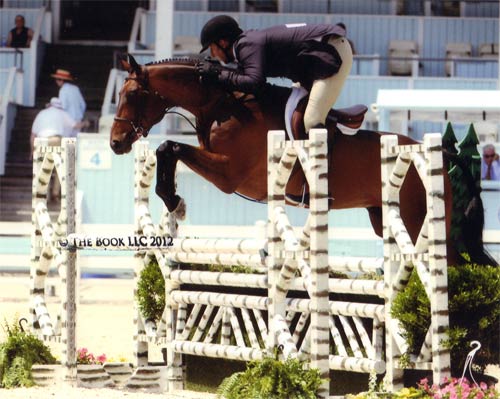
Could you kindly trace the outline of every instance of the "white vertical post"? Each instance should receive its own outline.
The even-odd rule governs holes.
[[[328,262],[328,198],[327,131],[323,129],[313,129],[310,132],[309,151],[310,172],[315,171],[308,174],[308,181],[310,189],[310,254],[311,284],[314,289],[312,294],[310,307],[311,315],[311,366],[318,369],[321,374],[321,378],[325,380],[320,387],[317,394],[319,398],[329,398],[329,384],[327,380],[329,373],[329,303],[328,275],[329,271]]]
[[[63,308],[62,317],[62,342],[67,344],[63,347],[63,363],[66,367],[65,369],[66,373],[64,378],[66,383],[72,385],[76,384],[76,303],[76,260],[77,254],[76,249],[68,251],[63,250],[61,255],[65,261],[66,269],[66,275],[62,282],[66,289],[62,291],[61,300]],[[64,138],[62,141],[62,150],[61,157],[63,165],[64,175],[59,177],[61,181],[61,212],[66,214],[66,228],[64,233],[66,236],[75,232],[76,200],[76,139],[72,138]]]
[[[431,315],[433,380],[435,384],[440,384],[445,377],[450,377],[450,353],[445,343],[449,326],[448,307],[447,256],[446,245],[446,231],[445,212],[442,151],[441,133],[424,135],[425,155],[427,167],[427,199],[427,212],[429,223],[428,227],[430,290],[431,294],[430,298]]]
[[[174,0],[162,0],[156,2],[156,30],[155,53],[155,59],[159,60],[172,57],[174,44],[173,30],[174,22]],[[171,115],[164,117],[160,123],[160,133],[166,133],[168,129],[172,129],[173,125],[173,119]]]
[[[62,0],[52,0],[51,3],[52,19],[53,17],[52,24],[52,38],[55,43],[59,40],[59,36],[61,24],[61,6]]]
[[[143,205],[149,206],[149,196],[143,196],[140,184],[141,180],[141,176],[147,156],[148,145],[148,141],[142,141],[135,144],[134,183],[134,235],[142,235],[142,230],[139,218],[140,218],[139,208]],[[136,299],[134,302],[135,311],[134,322],[136,328],[135,353],[135,365],[139,367],[148,365],[148,351],[149,347],[148,343],[137,339],[137,335],[145,334],[145,330]],[[134,259],[136,264],[134,270],[134,298],[137,298],[137,288],[140,272],[144,266],[145,254],[136,253]]]
[[[398,369],[399,351],[391,328],[392,324],[391,308],[393,300],[396,294],[395,283],[400,263],[391,256],[400,252],[392,233],[388,220],[389,210],[394,209],[399,210],[399,191],[391,188],[389,180],[397,159],[397,155],[390,150],[398,144],[397,135],[381,136],[381,173],[382,195],[383,231],[384,252],[385,308],[386,353],[386,378],[385,385],[388,390],[393,391],[403,386],[403,370]]]
[[[174,13],[174,0],[162,0],[157,2],[156,17],[156,30],[155,53],[155,58],[158,60],[164,58],[168,58],[172,57],[173,47],[173,35]]]
[[[48,145],[48,138],[36,138],[34,143],[33,162],[32,200],[32,222],[31,233],[30,272],[30,304],[31,302],[30,313],[33,319],[31,320],[33,327],[38,320],[35,310],[34,301],[35,294],[45,296],[45,281],[41,281],[38,271],[41,253],[42,249],[41,244],[41,232],[38,226],[37,218],[35,210],[39,202],[43,202],[47,203],[47,194],[48,184],[40,180],[40,172],[43,160],[43,154],[40,150],[40,145]]]
[[[267,182],[268,188],[268,251],[269,253],[267,266],[268,270],[268,295],[269,299],[268,312],[269,333],[267,343],[267,349],[270,353],[278,344],[274,323],[275,315],[280,314],[284,319],[286,315],[285,303],[283,296],[278,290],[277,284],[281,268],[284,260],[280,258],[284,247],[277,230],[275,220],[275,209],[278,207],[285,207],[285,186],[281,187],[276,184],[279,161],[284,150],[280,147],[280,143],[285,143],[285,131],[269,131],[268,136],[267,148],[268,150],[268,178]]]

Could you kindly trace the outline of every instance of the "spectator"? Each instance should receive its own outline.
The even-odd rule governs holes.
[[[74,79],[69,71],[62,69],[57,69],[55,74],[51,74],[59,88],[59,99],[61,100],[63,108],[76,122],[82,122],[86,108],[86,104],[79,87],[72,83]]]
[[[482,180],[493,180],[500,181],[500,164],[499,155],[495,151],[495,146],[492,144],[486,144],[483,148],[483,152],[481,168],[481,176]]]
[[[9,32],[6,44],[7,47],[22,48],[29,47],[33,36],[33,30],[25,26],[25,18],[21,15],[17,15],[15,18],[15,27]]]
[[[31,145],[31,158],[33,155],[35,137],[48,138],[48,144],[54,146],[60,145],[63,137],[71,137],[75,135],[76,131],[82,127],[84,123],[75,121],[62,107],[62,103],[59,98],[53,97],[50,101],[46,108],[38,113],[33,123],[30,143]],[[50,199],[55,200],[60,199],[60,184],[58,179],[54,179],[50,189]]]

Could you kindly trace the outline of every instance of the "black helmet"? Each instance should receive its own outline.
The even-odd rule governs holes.
[[[234,41],[242,32],[236,20],[229,16],[225,15],[219,15],[209,20],[204,26],[201,31],[200,40],[202,47],[200,53],[206,50],[210,44],[216,42],[221,39],[226,39]]]

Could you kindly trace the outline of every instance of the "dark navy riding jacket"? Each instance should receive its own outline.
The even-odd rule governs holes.
[[[236,40],[233,46],[234,55],[238,66],[237,70],[224,69],[219,76],[219,81],[231,89],[252,93],[256,93],[264,86],[267,77],[286,77],[309,88],[314,80],[328,77],[338,72],[342,62],[335,48],[327,43],[327,39],[332,36],[346,36],[343,28],[337,25],[321,24],[310,25],[304,24],[289,24],[276,26],[261,30],[252,30],[244,31]]]

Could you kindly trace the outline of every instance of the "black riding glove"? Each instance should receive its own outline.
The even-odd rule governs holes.
[[[200,76],[201,80],[205,83],[209,83],[218,82],[218,78],[223,68],[221,64],[217,61],[211,60],[206,60],[196,64],[196,68],[197,72]]]

